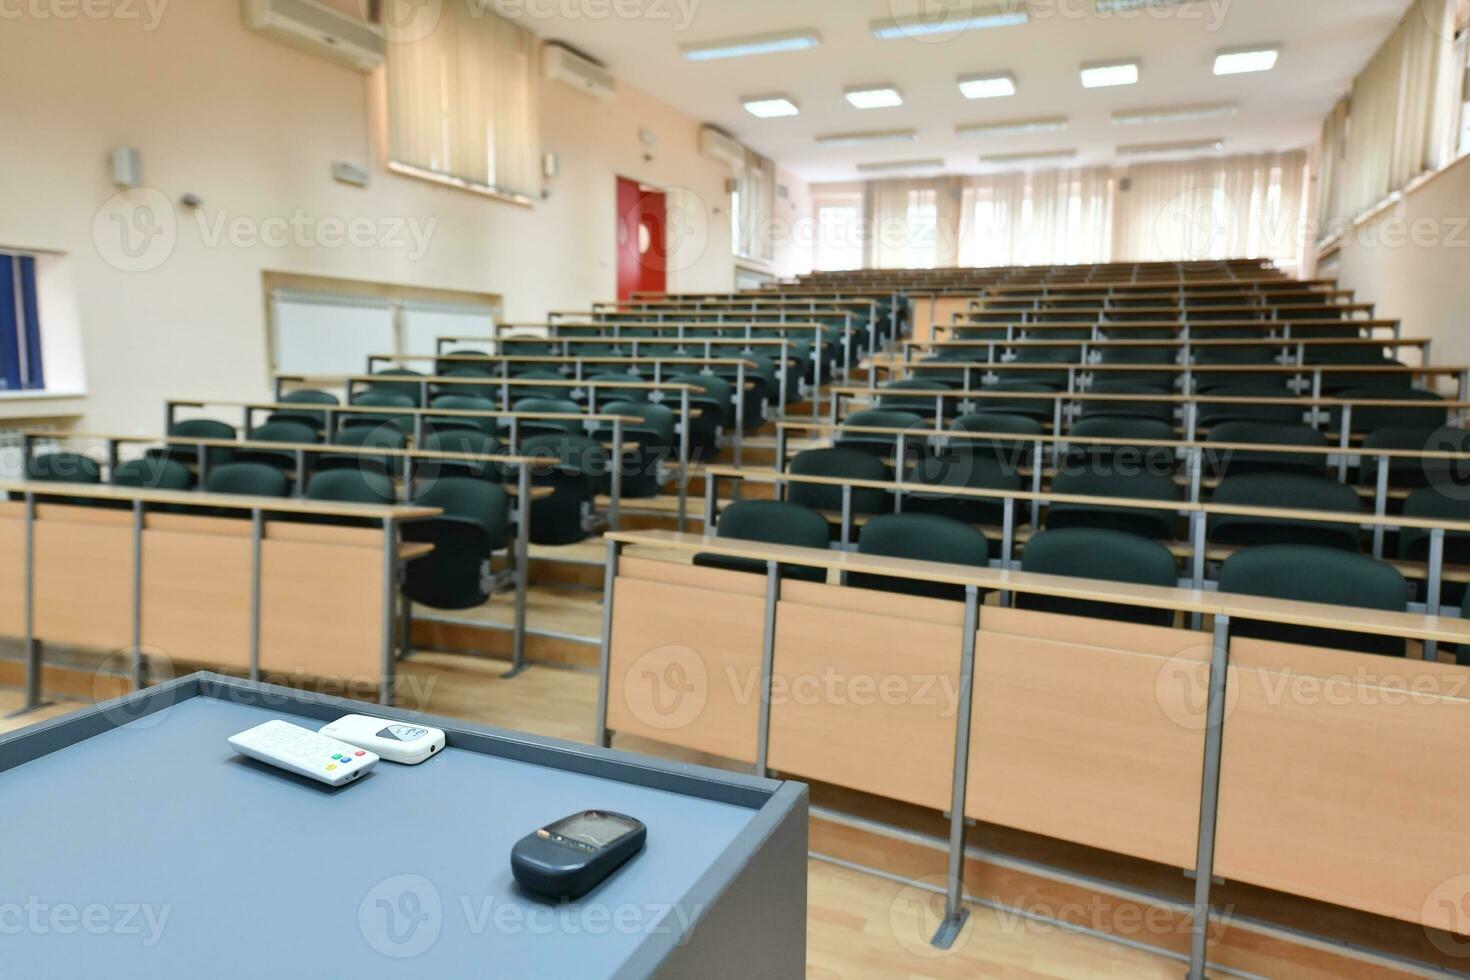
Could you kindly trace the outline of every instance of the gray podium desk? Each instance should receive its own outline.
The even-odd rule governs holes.
[[[237,755],[226,738],[277,717],[313,729],[364,704],[200,673],[0,738],[0,824],[9,918],[3,941],[6,977],[248,978],[280,977],[349,978],[798,978],[804,974],[808,796],[804,785],[720,772],[385,709],[393,717],[446,729],[447,749],[415,768],[383,762],[364,779],[335,790]],[[650,828],[645,851],[578,902],[545,904],[518,889],[508,864],[517,839],[572,812],[598,808],[628,812]]]

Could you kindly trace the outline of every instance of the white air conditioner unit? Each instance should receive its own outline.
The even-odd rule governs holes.
[[[332,59],[362,71],[371,71],[383,63],[385,42],[370,24],[332,9],[312,0],[241,0],[242,19],[247,28],[314,54]]]
[[[738,171],[745,166],[746,153],[744,145],[712,126],[702,126],[699,136],[699,150],[702,155],[721,162]]]
[[[548,42],[544,47],[544,72],[547,79],[567,85],[601,101],[611,101],[617,95],[617,84],[612,75],[599,65],[565,46]]]

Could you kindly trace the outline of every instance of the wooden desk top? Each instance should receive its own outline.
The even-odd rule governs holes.
[[[480,343],[506,345],[531,344],[573,344],[586,345],[616,343],[666,343],[662,338],[625,336],[609,337],[557,337],[549,336],[516,336],[440,337],[436,339],[442,344],[471,344]],[[698,337],[697,343],[721,346],[736,345],[785,347],[797,347],[798,342],[788,338]],[[662,322],[646,324],[617,324],[634,328],[649,327],[666,328],[672,325]],[[453,354],[441,354],[440,358],[453,358]]]
[[[937,389],[893,390],[860,386],[832,386],[827,391],[844,396],[889,397],[893,398],[938,397],[949,399],[1002,399],[1011,400],[1124,402],[1158,404],[1207,404],[1272,405],[1312,407],[1329,407],[1338,406],[1420,408],[1436,407],[1448,409],[1470,407],[1470,401],[1366,399],[1189,395],[1159,395],[1042,391],[1009,391],[985,389],[971,390]],[[1045,369],[1045,365],[1029,367]]]
[[[1229,594],[1214,591],[1133,585],[1099,580],[980,568],[914,560],[862,555],[853,552],[806,548],[664,531],[607,532],[605,539],[619,543],[815,567],[839,572],[869,574],[984,589],[1179,611],[1286,624],[1298,624],[1357,632],[1454,643],[1470,642],[1470,621]]]
[[[308,516],[352,517],[375,520],[412,521],[438,517],[443,511],[435,507],[356,504],[304,500],[297,498],[260,497],[200,492],[118,487],[104,484],[83,484],[22,480],[0,480],[0,491],[89,500],[104,500],[125,503],[140,501],[146,504],[175,505],[244,511],[259,510]]]
[[[739,358],[709,358],[681,355],[645,355],[637,357],[618,355],[498,355],[476,354],[414,355],[370,354],[371,359],[398,363],[425,361],[439,363],[552,363],[573,364],[579,362],[625,365],[658,364],[746,367],[759,367],[755,362]]]
[[[275,381],[291,384],[344,383],[372,385],[376,384],[453,385],[484,386],[592,388],[618,390],[645,390],[702,392],[697,386],[671,382],[612,382],[581,380],[502,378],[477,378],[445,377],[430,375],[406,375],[379,374],[375,375],[352,375],[333,377],[310,377],[298,375],[277,375]],[[296,405],[297,409],[312,409],[311,405]]]
[[[203,408],[214,407],[248,409],[262,411],[303,413],[332,413],[412,416],[419,415],[452,418],[481,419],[494,418],[498,419],[618,421],[634,425],[642,421],[640,417],[589,413],[535,413],[489,410],[484,411],[452,409],[383,407],[262,401],[246,401],[222,399],[167,399],[166,405],[185,408]],[[488,384],[498,379],[487,379]]]

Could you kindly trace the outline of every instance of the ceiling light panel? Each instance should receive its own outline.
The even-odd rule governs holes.
[[[864,110],[896,107],[904,104],[901,92],[894,85],[867,85],[848,88],[844,94],[847,101],[855,107]]]
[[[958,80],[959,90],[968,99],[982,99],[1013,96],[1016,92],[1015,76],[1011,72],[996,73],[961,76]]]
[[[1152,8],[1162,8],[1182,6],[1195,0],[1095,0],[1095,11],[1100,14],[1108,14]]]
[[[788,32],[682,45],[680,49],[685,59],[693,61],[703,61],[807,50],[819,46],[821,42],[820,34],[811,28]]]
[[[1137,59],[1093,63],[1082,66],[1080,70],[1081,82],[1084,88],[1092,89],[1122,86],[1137,84],[1139,80],[1141,62]]]
[[[979,156],[980,162],[995,165],[1001,165],[1036,162],[1052,162],[1075,158],[1079,152],[1074,149],[1065,150],[986,155]]]
[[[870,163],[862,163],[857,165],[857,171],[864,173],[873,173],[937,169],[945,167],[945,160],[938,158],[932,159]]]
[[[1258,45],[1249,48],[1229,49],[1218,52],[1214,66],[1214,74],[1218,76],[1264,72],[1273,69],[1279,60],[1280,45]]]
[[[912,142],[917,139],[917,131],[912,129],[837,134],[821,135],[816,137],[817,143],[823,146],[836,147],[865,145],[877,143]]]
[[[1216,139],[1167,143],[1138,144],[1117,146],[1117,154],[1124,156],[1146,156],[1179,153],[1198,152],[1205,153],[1223,150],[1224,140]]]
[[[1045,117],[1043,118],[1013,120],[956,126],[957,136],[983,136],[1006,135],[1066,131],[1069,127],[1068,117]]]
[[[1239,114],[1239,106],[1233,103],[1223,104],[1183,106],[1123,110],[1113,113],[1112,120],[1115,125],[1146,125],[1150,124],[1224,118],[1232,118]]]
[[[871,21],[870,26],[873,36],[881,40],[894,40],[960,33],[975,30],[1028,24],[1030,17],[1027,9],[1011,0],[1006,2],[978,8],[972,4],[955,5],[957,9],[941,10],[933,16],[916,16]]]
[[[743,106],[748,113],[759,118],[778,118],[795,116],[799,114],[799,108],[790,97],[782,95],[763,96],[749,97],[742,99]]]

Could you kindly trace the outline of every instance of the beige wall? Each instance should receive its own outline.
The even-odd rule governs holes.
[[[697,154],[697,123],[624,83],[615,102],[601,103],[556,84],[543,85],[543,149],[561,156],[561,176],[547,182],[551,197],[530,209],[384,172],[379,144],[382,74],[370,77],[244,31],[234,2],[168,3],[154,31],[144,30],[146,21],[6,19],[0,42],[0,153],[0,246],[60,252],[56,281],[75,290],[74,309],[57,315],[56,331],[79,330],[88,395],[84,423],[90,429],[157,432],[165,396],[260,397],[269,390],[262,272],[268,270],[500,294],[507,318],[537,321],[550,309],[578,309],[615,294],[615,176],[621,174],[671,190],[688,218],[669,282],[673,289],[728,290],[733,280],[725,168]],[[127,145],[141,150],[144,183],[173,201],[190,192],[204,201],[200,213],[179,208],[176,237],[166,260],[150,271],[122,271],[97,246],[93,221],[115,192],[106,163],[111,148]],[[210,238],[221,218],[258,223],[300,217],[309,221],[369,219],[375,236],[410,220],[433,231],[421,256],[410,240],[337,244],[293,233],[285,246]],[[337,159],[370,168],[373,180],[366,190],[333,182],[328,169]],[[104,213],[100,241],[118,240]],[[641,128],[657,135],[651,149],[640,140]],[[0,417],[17,406],[0,400]]]
[[[1470,158],[1463,158],[1397,202],[1352,231],[1335,258],[1327,256],[1319,264],[1319,275],[1338,277],[1343,288],[1355,289],[1358,300],[1376,303],[1380,317],[1402,319],[1405,336],[1427,336],[1434,341],[1432,357],[1436,364],[1470,365]]]

